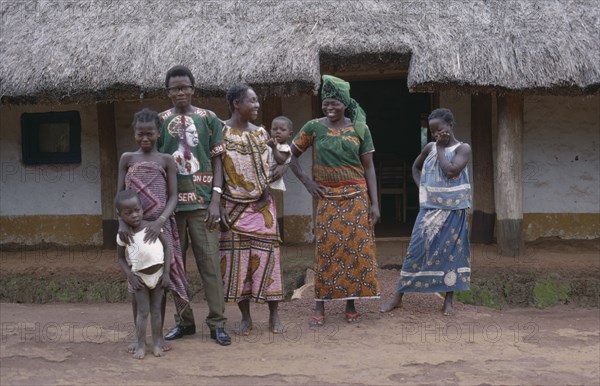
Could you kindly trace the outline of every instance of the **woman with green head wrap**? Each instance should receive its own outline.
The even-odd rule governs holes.
[[[345,318],[349,322],[358,321],[360,314],[355,307],[354,300],[367,298],[376,299],[380,298],[380,288],[377,276],[377,264],[373,228],[380,218],[374,165],[372,159],[374,148],[370,132],[366,124],[366,114],[350,94],[350,84],[344,80],[324,74],[321,94],[324,117],[309,121],[299,132],[293,142],[291,168],[309,192],[317,201],[315,232],[317,246],[315,259],[316,263],[315,290],[316,310],[310,321],[312,325],[322,325],[325,320],[325,300],[346,300]],[[301,169],[298,159],[311,145],[313,149],[312,181]]]

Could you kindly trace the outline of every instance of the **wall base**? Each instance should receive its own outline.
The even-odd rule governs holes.
[[[37,216],[0,216],[0,240],[1,245],[27,245],[54,244],[67,246],[78,245],[101,246],[103,241],[102,230],[102,217],[99,215],[70,215],[66,216],[56,215],[41,215]]]
[[[526,241],[532,241],[542,237],[559,237],[563,239],[591,239],[600,238],[600,213],[523,213],[523,239]]]

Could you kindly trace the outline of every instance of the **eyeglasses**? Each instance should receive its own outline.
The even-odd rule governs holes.
[[[183,91],[184,93],[188,93],[194,90],[194,87],[190,85],[182,85],[184,86],[179,86],[171,87],[167,88],[168,92],[171,93],[175,94]]]

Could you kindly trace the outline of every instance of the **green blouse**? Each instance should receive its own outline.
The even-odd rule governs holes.
[[[315,119],[305,124],[293,140],[293,144],[299,151],[303,152],[313,145],[313,178],[315,182],[327,186],[339,186],[361,184],[366,184],[364,169],[361,160],[361,155],[375,151],[370,131],[367,126],[362,141],[352,125],[341,129],[329,128]]]

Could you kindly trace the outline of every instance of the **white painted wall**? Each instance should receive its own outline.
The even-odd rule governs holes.
[[[524,200],[524,213],[600,213],[600,96],[583,97],[531,96],[524,99],[524,170],[523,174]]]
[[[284,211],[285,215],[289,215],[312,216],[312,208],[313,202],[312,198],[303,185],[289,168],[284,177],[286,187],[286,191],[284,195]],[[294,127],[294,135],[296,135],[305,123],[311,119],[316,118],[312,116],[312,100],[311,96],[282,97],[282,114],[292,120]],[[309,148],[299,159],[301,166],[306,174],[312,177],[312,148]]]
[[[600,213],[600,97],[529,96],[524,98],[523,175],[524,213]],[[459,139],[470,143],[470,95],[444,91],[440,96],[440,105],[452,110],[456,119],[455,134]],[[493,145],[495,162],[497,127],[496,98],[493,98]],[[477,181],[473,181],[473,189],[477,189]]]
[[[28,105],[23,106],[3,105],[0,108],[0,167],[1,171],[0,186],[0,215],[7,216],[36,215],[63,215],[80,214],[101,215],[101,198],[96,105],[74,105],[52,106]],[[36,113],[69,110],[79,110],[82,128],[81,138],[82,164],[23,165],[22,161],[21,144],[21,127],[20,118],[22,113]]]
[[[440,92],[440,108],[447,108],[451,110],[454,116],[455,120],[454,132],[457,139],[463,142],[471,143],[471,94],[461,94],[454,92]]]

